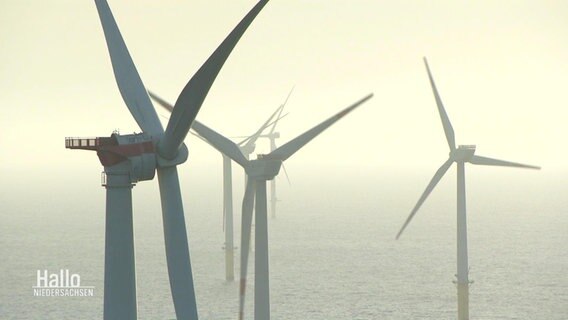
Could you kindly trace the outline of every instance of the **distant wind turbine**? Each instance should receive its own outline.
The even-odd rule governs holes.
[[[242,152],[237,144],[196,120],[193,122],[192,129],[219,151],[226,155],[239,164],[245,169],[248,178],[243,203],[241,227],[241,250],[239,319],[243,319],[248,263],[248,256],[250,248],[250,237],[252,225],[253,205],[255,205],[255,269],[254,319],[259,320],[270,320],[268,244],[267,209],[267,197],[266,182],[275,178],[284,162],[314,138],[344,116],[371,98],[372,93],[364,98],[268,154],[259,156],[254,160],[248,160]]]
[[[467,162],[476,165],[483,165],[513,167],[535,169],[540,169],[540,167],[505,161],[474,155],[475,151],[475,145],[461,145],[456,149],[454,131],[447,115],[436,87],[426,59],[424,57],[424,61],[439,113],[447,141],[450,151],[448,160],[439,168],[421,196],[402,227],[396,237],[398,239],[428,196],[450,167],[455,162],[457,166],[457,278],[458,312],[458,320],[464,320],[469,319],[469,282],[468,271],[467,230],[466,207],[465,185],[464,164]]]
[[[274,151],[277,148],[276,143],[276,139],[280,137],[280,133],[275,131],[277,125],[280,119],[282,118],[281,115],[283,111],[283,108],[287,103],[294,89],[292,88],[280,110],[278,115],[277,120],[272,123],[271,128],[269,132],[265,134],[262,134],[258,137],[269,139],[270,147],[270,152]],[[272,218],[276,218],[276,205],[279,200],[276,194],[276,179],[272,179],[270,183],[271,187],[270,190],[270,198],[271,210],[270,210]],[[286,168],[283,164],[282,168],[285,174],[288,184],[290,184],[290,179],[287,172]]]
[[[270,152],[276,151],[276,139],[280,137],[280,133],[275,131],[278,121],[275,121],[270,130],[267,134],[261,135],[261,137],[269,138],[270,144]],[[270,198],[271,210],[270,210],[272,218],[276,218],[276,205],[278,201],[276,193],[276,179],[272,179],[270,183],[271,186],[270,191]],[[285,167],[283,165],[283,169],[288,182],[290,185],[290,180]],[[293,88],[289,94],[283,106],[285,106],[289,98],[293,91]],[[282,108],[278,117],[279,117],[283,110]]]
[[[225,242],[224,246],[225,256],[225,277],[227,281],[234,281],[234,248],[233,207],[232,168],[231,159],[221,152],[223,163],[223,227],[225,235]],[[284,102],[284,104],[280,105],[264,123],[260,127],[257,131],[237,144],[240,150],[247,159],[255,150],[257,140],[265,129],[275,124],[287,114],[282,115],[282,110],[287,102]],[[165,109],[171,113],[173,109],[172,105],[151,91],[148,91],[150,97]],[[273,121],[271,120],[278,114],[277,119]],[[206,139],[205,142],[209,143]]]
[[[254,319],[270,320],[268,244],[267,213],[267,204],[266,181],[273,179],[278,174],[283,162],[294,154],[315,137],[355,108],[371,98],[372,93],[344,110],[270,153],[266,155],[258,155],[257,160],[247,160],[233,142],[198,122],[194,123],[193,129],[218,149],[245,168],[248,178],[243,203],[241,241],[241,279],[240,290],[239,319],[243,319],[244,313],[244,302],[246,287],[246,277],[248,265],[248,258],[253,209],[253,205],[255,202],[255,295],[255,304]]]
[[[136,285],[132,201],[132,189],[138,181],[152,180],[157,172],[161,199],[167,266],[174,308],[177,319],[197,319],[198,316],[191,267],[187,234],[178,176],[177,166],[187,161],[188,150],[183,142],[215,79],[226,60],[245,31],[269,0],[263,0],[257,3],[226,38],[190,80],[179,95],[166,129],[164,130],[126,46],[106,0],[95,0],[107,44],[116,81],[122,97],[131,114],[143,132],[139,134],[122,135],[115,133],[108,137],[86,139],[76,138],[66,138],[66,148],[96,151],[99,158],[104,167],[103,184],[106,189],[104,288],[103,319],[137,319]]]

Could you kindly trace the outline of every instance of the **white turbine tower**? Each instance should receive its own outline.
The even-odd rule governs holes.
[[[225,241],[224,245],[225,257],[225,277],[227,281],[234,281],[234,234],[233,221],[232,168],[231,159],[222,153],[221,153],[223,161],[223,230],[225,234]],[[281,111],[285,103],[276,109],[273,113],[255,133],[238,143],[239,148],[243,154],[248,159],[255,149],[257,140],[265,129],[275,123],[286,115],[282,116]],[[149,91],[149,96],[169,112],[173,112],[173,106],[154,93]],[[278,119],[272,122],[271,121],[278,113]]]
[[[266,155],[260,155],[254,160],[248,160],[242,152],[237,144],[196,120],[193,122],[192,129],[196,132],[212,146],[242,166],[245,170],[248,177],[243,203],[241,226],[241,251],[239,319],[243,319],[247,272],[253,211],[253,205],[255,205],[255,292],[254,296],[255,302],[254,319],[259,320],[270,320],[269,279],[267,209],[267,201],[266,182],[275,178],[279,171],[284,161],[290,157],[323,131],[347,114],[371,98],[373,94],[370,94],[342,111]]]
[[[396,237],[398,239],[428,196],[450,167],[455,162],[457,165],[457,275],[458,315],[458,320],[464,320],[469,319],[469,285],[468,268],[467,235],[466,206],[465,187],[464,164],[467,162],[476,165],[482,165],[512,167],[535,169],[540,169],[540,167],[505,161],[474,155],[475,151],[475,145],[461,145],[456,148],[454,132],[439,95],[429,68],[426,57],[424,61],[438,109],[445,134],[450,151],[448,160],[439,168],[421,196],[402,227]]]
[[[231,159],[222,153],[221,153],[223,161],[223,223],[225,235],[225,259],[226,281],[234,281],[234,239],[233,216],[233,199],[232,176],[232,166]],[[255,149],[257,140],[261,134],[271,123],[270,123],[278,111],[283,109],[283,105],[277,109],[255,133],[237,144],[243,154],[248,159]],[[276,122],[281,119],[281,111],[277,117],[279,118],[273,122]]]
[[[132,188],[139,181],[152,180],[157,170],[161,202],[167,263],[171,292],[177,319],[198,319],[184,214],[177,170],[177,166],[187,160],[188,150],[183,141],[208,92],[221,68],[242,35],[269,0],[262,0],[246,15],[190,80],[179,96],[165,131],[162,126],[129,53],[106,0],[95,0],[96,5],[104,32],[116,81],[123,99],[133,117],[144,133],[125,135],[114,133],[109,137],[86,139],[66,138],[66,148],[95,150],[104,167],[103,184],[106,189],[105,258],[104,295],[104,319],[136,319],[137,313],[132,202]]]

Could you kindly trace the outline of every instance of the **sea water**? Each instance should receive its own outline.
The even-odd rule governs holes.
[[[295,176],[292,187],[278,179],[278,216],[269,219],[269,230],[271,313],[274,319],[455,319],[457,314],[455,279],[456,261],[455,174],[444,178],[398,241],[395,236],[429,180],[428,173],[423,175],[393,176],[340,175]],[[558,177],[539,178],[534,173],[517,172],[496,176],[475,177],[466,173],[470,272],[470,319],[568,319],[568,200],[565,181]],[[11,197],[4,191],[0,227],[0,319],[102,319],[104,248],[104,188],[90,185],[83,188],[56,187],[52,188],[10,189]],[[237,282],[224,281],[224,265],[221,190],[219,182],[190,182],[182,186],[199,314],[201,319],[236,319],[238,308],[238,266],[240,247],[235,253]],[[169,289],[159,203],[156,182],[143,182],[134,188],[136,268],[139,319],[174,319],[175,315]],[[56,272],[62,269],[81,275],[81,285],[94,286],[94,297],[34,297],[32,287],[36,284],[37,270]],[[242,196],[242,181],[235,181],[235,246],[240,245],[240,200]],[[252,319],[253,310],[254,248],[249,265],[249,280],[246,303],[246,318]],[[18,198],[26,192],[26,199]]]

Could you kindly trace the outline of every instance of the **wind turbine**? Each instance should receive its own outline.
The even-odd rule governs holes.
[[[245,170],[248,178],[243,203],[241,226],[241,251],[239,319],[243,319],[247,272],[253,209],[256,198],[255,213],[255,295],[255,319],[270,320],[269,287],[268,241],[267,218],[267,201],[266,182],[276,177],[284,161],[290,157],[323,131],[347,114],[371,98],[372,93],[364,98],[268,154],[259,156],[254,160],[248,160],[237,144],[196,120],[193,122],[192,129],[196,132],[212,146],[242,166]]]
[[[232,181],[232,172],[231,159],[221,152],[223,163],[223,227],[225,235],[225,242],[224,246],[225,254],[225,279],[228,281],[234,281],[234,248],[233,208]],[[250,155],[254,152],[256,146],[256,142],[266,128],[272,125],[285,116],[280,115],[285,104],[279,106],[258,130],[250,136],[238,143],[237,145],[242,153],[248,160]],[[173,110],[173,106],[151,91],[148,92],[151,98],[171,113]],[[271,122],[277,113],[278,115],[277,120]],[[210,143],[205,139],[208,144]]]
[[[103,185],[106,189],[105,260],[104,293],[104,319],[136,319],[137,313],[132,202],[132,188],[139,181],[152,180],[157,170],[161,202],[167,263],[171,292],[177,319],[198,319],[184,214],[177,170],[177,166],[187,160],[188,150],[183,142],[208,92],[221,68],[242,35],[268,1],[262,0],[253,7],[189,81],[179,96],[165,132],[125,44],[106,0],[95,0],[108,48],[116,81],[123,99],[133,117],[143,132],[138,134],[122,135],[114,133],[110,136],[90,139],[66,138],[66,148],[95,150],[104,168]]]
[[[280,137],[280,133],[275,131],[276,126],[281,118],[281,113],[283,112],[283,108],[287,103],[294,89],[292,88],[280,110],[276,121],[273,122],[271,128],[269,132],[265,134],[262,134],[258,137],[269,139],[270,147],[270,152],[274,151],[277,148],[276,143],[276,139]],[[272,218],[276,218],[276,205],[279,200],[278,199],[276,193],[276,179],[272,179],[270,182],[270,202],[271,210],[270,210]],[[290,185],[290,180],[288,174],[284,165],[283,164],[282,168],[285,174],[287,180]]]
[[[455,162],[457,165],[457,275],[458,315],[458,320],[464,320],[469,319],[469,280],[468,273],[467,230],[466,207],[464,165],[466,162],[476,165],[482,165],[512,167],[535,169],[540,169],[540,167],[506,161],[475,155],[475,145],[461,145],[456,148],[454,131],[445,110],[431,74],[426,58],[423,58],[438,109],[447,141],[450,150],[449,157],[436,172],[402,227],[396,237],[398,239],[428,196],[450,167]]]
[[[268,138],[270,143],[270,152],[276,151],[276,139],[280,137],[280,133],[275,131],[277,124],[284,107],[293,91],[293,88],[289,94],[278,116],[278,120],[274,122],[269,132],[260,136],[261,137]],[[276,194],[276,179],[272,179],[270,182],[270,200],[271,210],[270,210],[272,218],[276,218],[276,205],[278,200]],[[286,169],[283,165],[284,172],[289,184],[290,180],[286,171]]]

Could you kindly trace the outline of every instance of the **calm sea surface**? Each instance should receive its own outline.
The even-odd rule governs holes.
[[[456,268],[455,225],[455,173],[448,174],[432,194],[400,240],[393,238],[429,180],[429,173],[400,178],[336,175],[332,177],[293,176],[294,184],[289,186],[279,179],[278,218],[269,220],[272,319],[456,319],[456,290],[453,281]],[[539,178],[535,173],[508,173],[467,178],[470,278],[474,281],[470,291],[470,313],[472,319],[568,319],[568,177]],[[48,193],[37,187],[30,187],[31,195],[22,201],[23,186],[4,193],[0,217],[0,319],[101,319],[102,313],[104,238],[104,191],[100,186],[90,185],[84,188],[55,187]],[[190,235],[191,256],[201,319],[236,319],[238,307],[238,282],[224,282],[220,184],[216,181],[200,185],[184,181],[186,217]],[[154,182],[136,185],[134,196],[138,302],[139,319],[171,319],[175,317],[169,291],[157,190]],[[33,297],[37,269],[55,272],[64,268],[80,275],[82,285],[95,287],[95,297]],[[235,178],[236,245],[239,245],[241,181]],[[249,282],[246,318],[252,319],[253,283]]]

